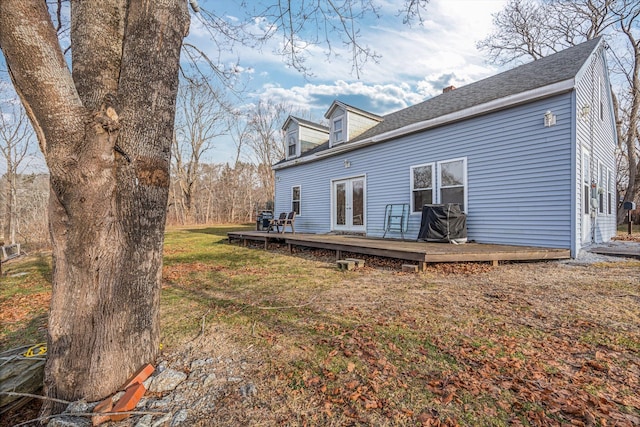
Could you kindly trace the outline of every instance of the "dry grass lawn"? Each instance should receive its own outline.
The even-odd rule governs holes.
[[[230,354],[240,355],[247,376],[257,386],[257,396],[242,399],[236,385],[230,384],[226,393],[218,397],[215,413],[191,414],[193,424],[205,426],[342,425],[408,426],[466,425],[470,426],[547,425],[640,426],[640,261],[625,261],[585,265],[563,262],[515,263],[492,267],[486,264],[435,265],[423,274],[400,274],[397,262],[367,258],[367,268],[349,272],[337,271],[332,254],[319,251],[302,251],[292,256],[283,249],[245,248],[224,243],[225,234],[231,227],[169,230],[166,240],[162,310],[164,357],[169,360],[185,360],[186,371],[188,359]],[[15,322],[0,335],[2,348],[15,343],[14,336],[29,326],[29,319],[14,313]],[[15,306],[15,296],[0,299],[0,310]],[[44,302],[40,286],[35,291]]]
[[[307,250],[291,256],[284,249],[266,252],[259,248],[226,247],[237,255],[234,265],[227,258],[195,261],[192,265],[167,263],[165,268],[166,290],[192,296],[189,317],[193,325],[192,336],[198,335],[204,317],[207,333],[195,340],[205,353],[220,351],[207,343],[211,333],[226,337],[224,346],[246,354],[246,362],[254,368],[251,375],[260,393],[253,399],[242,399],[232,387],[214,414],[202,414],[201,425],[375,425],[621,425],[639,425],[640,417],[640,262],[629,261],[584,265],[559,262],[517,263],[492,267],[486,264],[442,264],[431,267],[426,274],[402,274],[394,261],[367,259],[368,268],[351,272],[336,271],[333,254]],[[177,248],[167,259],[181,254]]]

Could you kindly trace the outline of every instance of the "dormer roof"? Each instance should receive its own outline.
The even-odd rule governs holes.
[[[296,123],[300,126],[302,126],[323,132],[328,133],[329,129],[328,127],[314,122],[290,115],[286,120],[282,127],[282,130],[286,130],[292,122]]]
[[[338,108],[342,108],[348,112],[351,112],[371,119],[379,122],[383,120],[383,117],[352,106],[338,100],[334,100],[333,102],[325,114],[324,117],[328,119],[332,116],[333,112]]]

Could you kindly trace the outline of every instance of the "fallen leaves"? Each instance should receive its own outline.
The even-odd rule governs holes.
[[[7,325],[23,321],[33,316],[34,313],[40,311],[45,311],[49,305],[52,293],[48,292],[43,292],[26,295],[15,296],[10,299],[0,302],[0,324]]]

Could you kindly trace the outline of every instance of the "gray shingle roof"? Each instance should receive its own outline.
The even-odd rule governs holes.
[[[573,47],[476,82],[436,96],[416,105],[383,116],[383,121],[345,144],[363,140],[419,122],[435,118],[503,98],[574,78],[590,56],[600,41],[599,37]],[[304,157],[329,149],[328,141],[304,153],[300,157]]]
[[[291,116],[291,120],[292,119],[296,121],[300,124],[305,125],[308,127],[318,129],[324,131],[329,132],[329,127],[304,119],[295,116]]]
[[[512,95],[543,87],[575,77],[582,66],[587,60],[601,39],[597,38],[540,59],[437,96],[415,105],[384,116],[384,120],[380,123],[349,142],[361,140],[406,126],[417,122],[435,118]]]

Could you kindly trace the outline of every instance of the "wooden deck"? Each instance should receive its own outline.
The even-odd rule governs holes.
[[[342,252],[347,252],[399,259],[417,263],[422,270],[430,263],[451,262],[492,262],[495,266],[501,261],[516,261],[562,259],[570,259],[570,249],[562,249],[489,244],[467,243],[458,245],[441,243],[432,243],[403,240],[360,237],[356,236],[307,234],[303,233],[269,233],[261,231],[239,231],[227,233],[230,242],[236,239],[246,245],[248,241],[256,241],[263,242],[266,250],[270,242],[288,244],[290,251],[295,246],[300,246],[332,250],[336,251],[336,259],[342,259]]]

